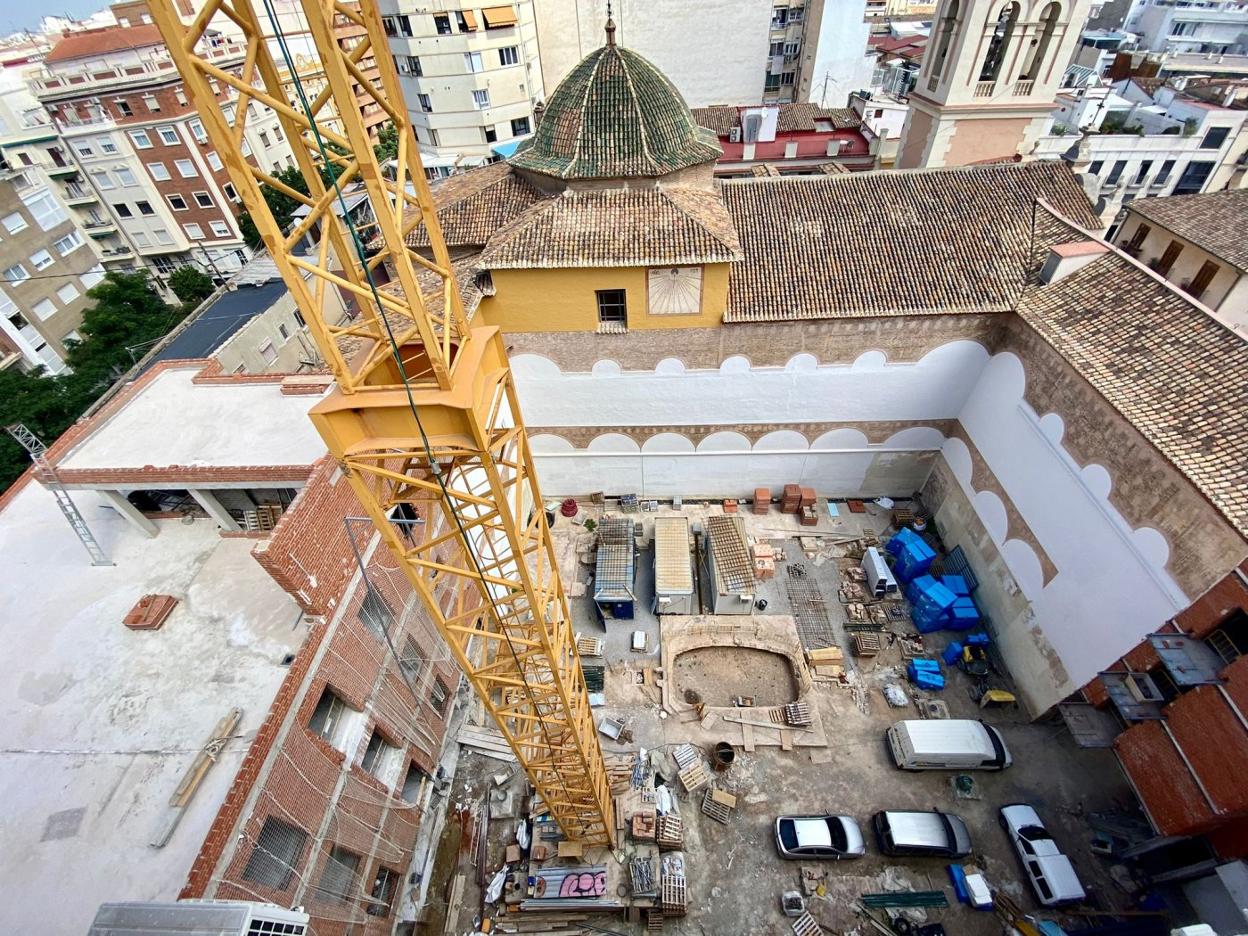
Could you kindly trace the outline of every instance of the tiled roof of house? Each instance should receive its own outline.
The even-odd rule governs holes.
[[[777,105],[779,111],[777,127],[777,133],[784,133],[816,130],[816,120],[828,120],[834,129],[846,129],[861,126],[861,120],[856,112],[848,108],[837,109],[827,108],[811,103],[788,103]],[[699,125],[712,131],[719,137],[728,136],[732,129],[740,124],[740,107],[728,105],[715,105],[696,109],[691,112]]]
[[[43,60],[45,65],[102,55],[113,52],[163,45],[158,27],[150,23],[133,27],[112,26],[105,28],[72,32],[62,37]]]
[[[552,93],[534,135],[521,144],[509,161],[515,166],[559,178],[588,179],[661,176],[691,166],[715,161],[723,153],[713,134],[697,125],[679,92],[655,66],[633,51],[612,44],[599,48],[580,62]]]
[[[1223,192],[1137,199],[1128,207],[1151,223],[1164,228],[1225,261],[1241,271],[1248,271],[1248,189],[1236,189]]]
[[[1248,343],[1192,303],[1177,290],[1118,252],[1111,252],[1051,285],[1029,287],[1018,306],[1018,313],[1213,504],[1241,533],[1248,535],[1248,389]]]
[[[692,115],[699,125],[712,131],[719,137],[727,136],[733,128],[739,125],[739,112],[737,106],[727,105],[714,105],[709,107],[696,108],[691,111]]]
[[[732,266],[726,322],[739,322],[1005,310],[1011,308],[1023,285],[1031,243],[1033,203],[1040,196],[1081,226],[1100,227],[1081,186],[1065,163],[1036,161],[1027,163],[912,171],[892,171],[725,181],[723,197],[739,233],[745,257]]]
[[[495,234],[478,262],[484,269],[572,267],[607,267],[730,262],[743,256],[733,222],[716,192],[674,187],[640,190],[570,191],[534,205]]]
[[[500,162],[475,170],[452,176],[434,185],[432,191],[445,240],[449,247],[483,246],[500,227],[546,196],[513,172],[507,164]],[[425,229],[421,225],[408,236],[409,246],[424,247],[429,243]]]

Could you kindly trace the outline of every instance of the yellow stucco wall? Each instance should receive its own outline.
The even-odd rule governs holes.
[[[628,329],[701,328],[721,324],[726,304],[729,264],[708,264],[703,267],[701,313],[692,315],[649,315],[647,294],[647,268],[616,268],[501,270],[491,271],[496,294],[482,300],[478,312],[486,324],[499,326],[504,332],[596,331],[598,327],[596,290],[623,289],[627,292]]]

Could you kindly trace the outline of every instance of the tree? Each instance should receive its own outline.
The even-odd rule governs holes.
[[[389,160],[397,158],[399,142],[397,127],[392,123],[388,122],[379,130],[377,143],[373,146],[378,163],[384,163]]]
[[[42,368],[26,373],[9,370],[0,371],[0,427],[20,421],[50,445],[105,391],[184,316],[183,310],[167,305],[151,287],[145,272],[129,273],[108,272],[103,280],[87,293],[96,303],[84,314],[80,341],[66,341],[66,361],[73,371],[50,377]],[[29,459],[22,448],[5,434],[0,435],[0,489],[5,488],[26,469]]]
[[[300,207],[300,202],[284,192],[263,183],[261,192],[280,229],[285,231],[293,221],[294,212]],[[309,187],[299,167],[289,167],[273,175],[276,179],[288,187],[306,196],[309,192]],[[241,232],[244,239],[253,249],[258,249],[262,244],[262,239],[249,213],[245,209],[240,211],[238,218]]]
[[[165,335],[185,315],[184,311],[167,304],[150,285],[145,271],[133,273],[108,272],[103,281],[87,292],[96,304],[86,312],[79,330],[85,339],[67,349],[66,362],[74,372],[68,379],[77,386],[81,393],[93,399],[138,360],[156,340]]]
[[[190,266],[183,266],[173,271],[169,278],[169,286],[188,312],[197,307],[200,303],[214,292],[215,288],[212,278],[197,268]]]

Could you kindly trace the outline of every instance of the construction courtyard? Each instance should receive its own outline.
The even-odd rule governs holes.
[[[483,888],[505,863],[521,872],[486,909],[497,932],[581,933],[583,923],[607,932],[645,933],[652,909],[669,899],[656,880],[674,853],[682,858],[684,912],[663,911],[663,932],[782,935],[803,932],[806,918],[787,917],[780,907],[784,892],[801,892],[811,920],[829,934],[908,933],[938,922],[948,934],[998,934],[1002,918],[957,902],[946,868],[949,857],[891,858],[879,853],[870,819],[879,810],[941,810],[963,817],[971,833],[973,854],[955,862],[983,873],[1000,907],[1041,911],[997,818],[1000,806],[1022,802],[1033,805],[1076,868],[1088,896],[1080,909],[1119,910],[1128,904],[1120,870],[1091,852],[1091,818],[1129,810],[1132,795],[1110,750],[1080,749],[1061,720],[1035,722],[1019,706],[983,709],[971,697],[971,677],[947,666],[944,691],[923,693],[906,680],[906,656],[938,657],[954,634],[938,631],[918,640],[905,600],[841,601],[860,561],[851,555],[864,543],[888,540],[894,511],[867,502],[862,513],[823,510],[816,526],[802,526],[775,503],[764,516],[738,508],[747,543],[775,551],[774,575],[759,581],[750,613],[705,615],[714,599],[702,555],[708,521],[725,513],[720,501],[622,514],[638,528],[632,620],[601,619],[593,600],[595,525],[600,528],[605,506],[580,504],[576,518],[558,517],[553,528],[588,681],[616,804],[617,850],[563,848],[535,822],[526,863],[516,844],[516,826],[529,800],[516,764],[469,702],[448,822],[434,869],[428,932],[466,933],[479,918]],[[908,772],[894,767],[883,735],[895,721],[925,717],[982,718],[1000,729],[1015,761],[1006,772],[969,772],[970,788],[955,789],[956,771]],[[782,815],[842,814],[856,818],[867,841],[866,856],[855,860],[785,861],[776,852],[774,822]],[[696,595],[692,615],[655,615],[654,520],[675,514],[690,520]],[[859,910],[863,895],[940,891],[949,906],[869,911],[892,929],[878,929]],[[525,866],[537,890],[571,880],[602,881],[580,908],[576,898],[549,904],[525,898]],[[665,818],[644,818],[651,783],[674,799],[683,841],[677,850],[664,847]],[[654,868],[656,897],[639,897],[634,862],[639,857]],[[805,725],[787,727],[771,713],[791,702],[803,707]],[[1042,914],[1077,929],[1089,915]],[[905,705],[889,705],[884,687],[905,692]],[[1009,679],[997,661],[992,685],[1008,689]],[[905,610],[873,624],[891,606]],[[863,632],[868,654],[856,652]],[[605,512],[622,516],[610,500]]]

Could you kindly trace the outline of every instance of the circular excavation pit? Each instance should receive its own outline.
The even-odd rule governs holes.
[[[783,654],[761,649],[733,646],[703,646],[684,651],[675,657],[673,682],[679,695],[693,690],[703,703],[716,707],[732,707],[738,698],[752,699],[755,707],[779,706],[795,701],[799,694],[799,687],[789,659]]]

